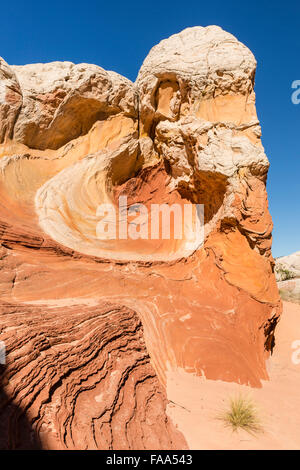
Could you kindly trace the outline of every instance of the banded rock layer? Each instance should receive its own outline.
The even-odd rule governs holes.
[[[271,253],[272,223],[268,210],[266,183],[269,164],[260,140],[261,132],[255,109],[254,81],[256,62],[251,52],[230,34],[215,26],[189,28],[163,41],[152,49],[142,65],[135,84],[113,72],[107,72],[95,65],[63,63],[10,66],[0,59],[0,214],[1,262],[0,281],[1,302],[0,333],[6,348],[6,363],[1,370],[1,447],[6,448],[78,448],[120,449],[185,448],[185,439],[166,414],[168,373],[178,369],[214,380],[234,381],[258,387],[268,378],[265,362],[274,346],[274,332],[281,310]],[[121,196],[127,201],[122,213],[141,203],[149,210],[153,204],[185,206],[204,205],[204,237],[193,246],[187,233],[180,239],[164,237],[161,231],[155,239],[135,238],[100,239],[98,235],[99,205],[108,204],[118,210]],[[130,219],[125,228],[132,230],[136,219]]]

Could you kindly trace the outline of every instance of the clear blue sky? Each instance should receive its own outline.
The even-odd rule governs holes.
[[[67,60],[77,63],[83,62],[96,64],[124,75],[134,81],[144,58],[152,46],[170,35],[190,26],[215,24],[232,33],[252,50],[258,62],[256,81],[257,107],[263,133],[263,143],[271,164],[268,181],[270,208],[274,223],[273,255],[277,256],[300,250],[299,189],[300,167],[300,105],[293,105],[291,101],[291,85],[294,80],[300,80],[300,5],[298,1],[271,1],[263,0],[250,2],[227,0],[196,0],[154,0],[150,2],[136,1],[64,0],[47,2],[30,0],[17,0],[1,3],[1,39],[0,54],[9,64],[20,64],[58,60]]]

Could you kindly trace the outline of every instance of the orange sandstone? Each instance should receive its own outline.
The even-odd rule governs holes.
[[[167,401],[166,388],[168,375],[182,369],[188,374],[258,387],[269,378],[265,363],[274,346],[274,331],[281,312],[281,304],[273,271],[274,263],[271,253],[272,223],[268,210],[266,187],[268,164],[260,139],[260,128],[255,109],[254,80],[256,63],[251,51],[219,27],[190,28],[162,42],[151,50],[142,67],[135,84],[116,74],[88,64],[54,63],[9,67],[1,58],[0,79],[0,214],[1,262],[0,281],[1,303],[0,330],[7,352],[7,362],[1,372],[2,392],[0,405],[1,425],[0,443],[3,448],[148,449],[178,449],[187,447],[185,439],[166,414]],[[97,240],[97,207],[104,202],[117,206],[119,195],[127,196],[128,204],[204,204],[204,241],[196,250],[185,251],[186,240]]]

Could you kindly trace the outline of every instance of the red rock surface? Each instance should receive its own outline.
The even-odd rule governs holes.
[[[187,444],[166,414],[167,398],[166,392],[167,372],[181,368],[192,374],[259,387],[268,378],[265,361],[274,345],[274,329],[282,310],[274,275],[271,242],[272,223],[268,210],[266,187],[268,163],[260,141],[260,132],[255,110],[253,85],[256,62],[250,51],[232,36],[217,27],[187,29],[154,47],[141,68],[136,84],[96,66],[53,63],[11,68],[1,60],[1,70],[7,69],[4,80],[0,74],[1,89],[14,89],[14,99],[0,95],[0,157],[0,236],[1,240],[0,279],[1,304],[0,339],[6,344],[7,360],[1,371],[0,440],[2,448],[97,449],[183,449]],[[186,253],[186,240],[115,240],[104,243],[96,238],[97,208],[103,200],[117,204],[119,195],[128,196],[128,205],[135,203],[202,203],[205,207],[205,241],[197,250]],[[200,59],[208,54],[208,64]]]

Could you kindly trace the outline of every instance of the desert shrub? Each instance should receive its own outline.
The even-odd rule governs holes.
[[[230,426],[234,432],[239,429],[243,429],[248,432],[254,434],[263,431],[258,417],[257,409],[251,399],[240,396],[230,399],[229,409],[220,415],[219,419],[223,420],[226,426]]]
[[[278,280],[282,281],[289,280],[295,278],[295,274],[291,271],[281,265],[277,265],[275,268],[276,273],[277,273]]]

